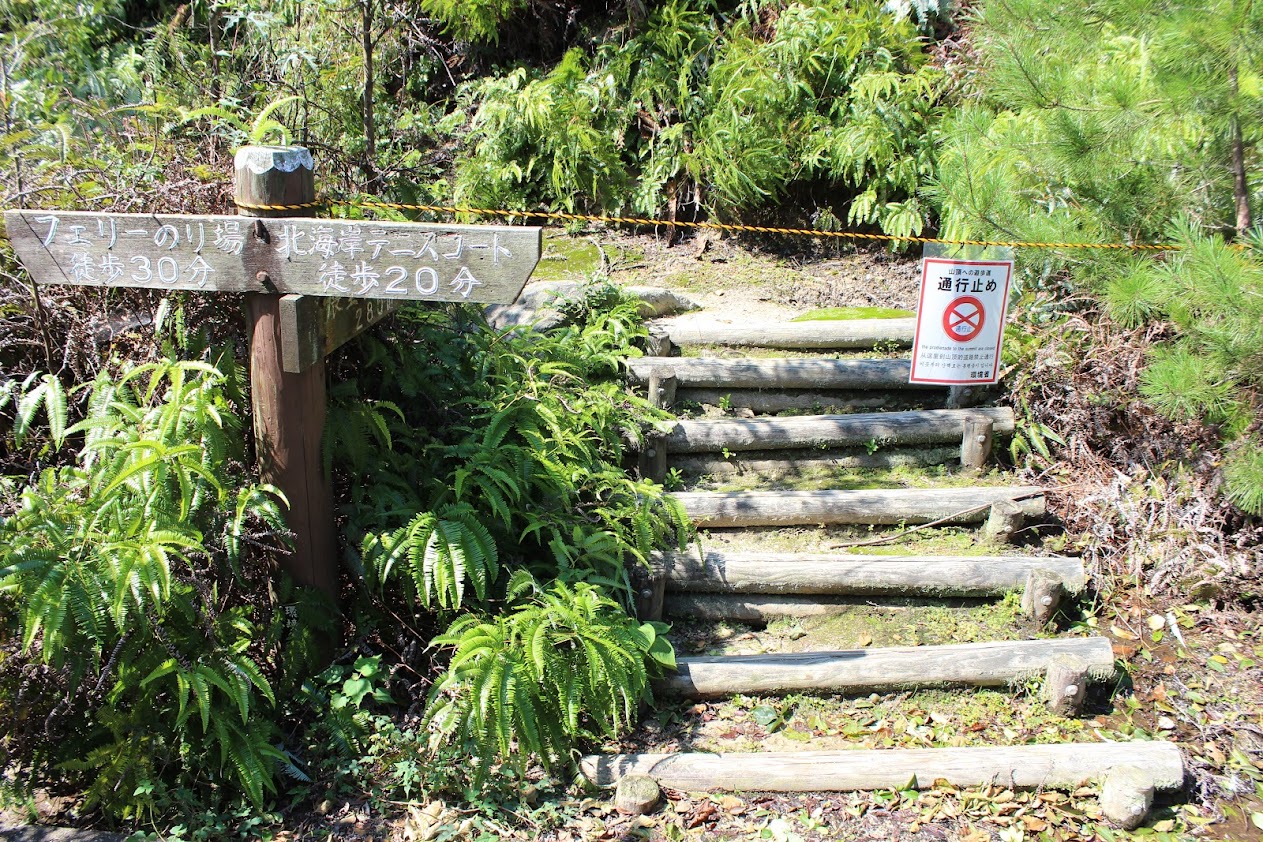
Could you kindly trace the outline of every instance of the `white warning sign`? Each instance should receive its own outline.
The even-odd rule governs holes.
[[[995,383],[998,379],[1001,346],[1013,265],[1011,260],[976,261],[926,257],[923,261],[923,274],[913,350],[910,382],[947,385]]]

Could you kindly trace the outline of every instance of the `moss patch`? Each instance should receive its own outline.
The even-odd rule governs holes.
[[[773,620],[762,629],[736,622],[677,622],[671,633],[682,655],[745,655],[771,653],[816,652],[874,647],[940,645],[1026,638],[1033,635],[1020,608],[1020,594],[1013,592],[999,602],[957,599],[928,604],[924,596],[906,599],[860,600],[841,606],[838,614]]]
[[[960,488],[969,487],[1002,487],[1015,484],[1012,476],[994,469],[979,473],[962,470],[958,466],[936,465],[915,467],[901,466],[885,469],[869,469],[807,465],[794,470],[772,474],[752,470],[743,474],[714,477],[699,477],[688,489],[692,491],[732,492],[761,490],[774,491],[900,489]],[[818,453],[822,459],[832,451],[823,450]],[[733,458],[740,459],[743,454],[733,454]]]
[[[796,322],[825,321],[837,321],[867,319],[882,319],[907,318],[916,315],[913,311],[893,308],[871,307],[837,307],[816,309],[790,320]]]
[[[590,279],[603,268],[602,251],[611,269],[643,259],[643,252],[619,244],[607,243],[598,244],[594,239],[573,237],[558,231],[545,231],[541,257],[531,277],[531,281],[580,281]]]

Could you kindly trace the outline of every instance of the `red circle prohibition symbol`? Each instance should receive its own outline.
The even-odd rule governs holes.
[[[982,302],[975,296],[963,296],[953,300],[945,310],[943,317],[943,326],[948,338],[958,342],[968,342],[977,336],[981,330],[985,321],[985,312]]]

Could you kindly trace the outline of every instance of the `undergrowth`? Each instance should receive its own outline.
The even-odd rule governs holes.
[[[443,633],[430,640],[446,666],[429,691],[427,721],[433,725],[435,752],[445,744],[461,745],[476,759],[469,782],[480,784],[497,763],[520,769],[531,759],[547,765],[566,760],[573,745],[594,734],[614,735],[628,723],[659,666],[673,663],[670,649],[653,624],[638,624],[627,613],[634,600],[628,568],[647,564],[651,551],[688,540],[688,518],[657,484],[630,475],[624,463],[629,444],[642,440],[644,426],[663,416],[643,399],[627,393],[621,379],[622,359],[639,353],[633,343],[645,337],[634,302],[624,300],[609,286],[595,285],[563,312],[567,322],[549,331],[493,331],[475,310],[410,310],[397,317],[389,344],[368,336],[361,342],[356,372],[335,386],[326,439],[330,461],[343,479],[347,530],[366,593],[378,607],[383,636],[401,633],[392,616],[414,628],[426,628],[432,611]]]

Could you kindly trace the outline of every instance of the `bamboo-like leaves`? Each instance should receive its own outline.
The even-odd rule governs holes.
[[[103,699],[88,699],[94,730],[108,741],[76,757],[78,768],[96,770],[101,777],[89,795],[117,812],[127,808],[135,785],[116,786],[150,766],[204,762],[208,753],[219,758],[217,785],[234,785],[259,805],[272,777],[271,725],[258,714],[276,698],[259,665],[246,654],[258,632],[245,614],[222,611],[215,597],[217,582],[206,573],[222,558],[237,563],[247,533],[283,529],[276,489],[247,486],[229,472],[229,460],[240,451],[235,419],[224,393],[225,375],[207,363],[164,361],[101,376],[86,388],[86,417],[69,427],[67,395],[56,378],[46,375],[4,392],[17,398],[21,437],[30,435],[43,408],[52,444],[82,441],[73,464],[45,470],[22,494],[18,512],[0,522],[0,588],[15,604],[20,641],[29,656],[68,670],[73,685],[110,687]],[[164,760],[151,756],[159,744]]]

